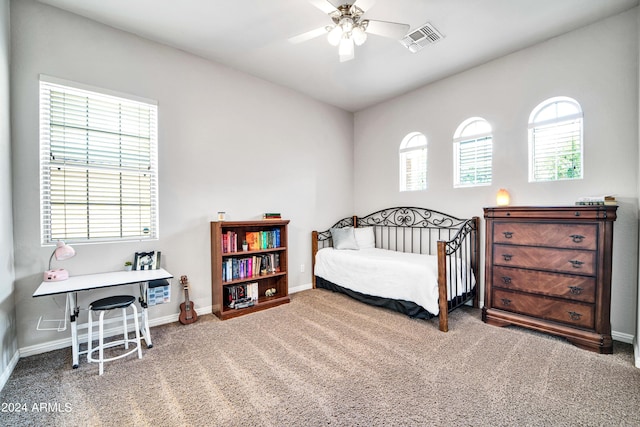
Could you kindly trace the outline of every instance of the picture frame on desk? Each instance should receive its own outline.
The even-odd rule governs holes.
[[[149,252],[136,252],[134,257],[133,270],[155,270],[160,268],[161,262],[161,251],[151,251]]]

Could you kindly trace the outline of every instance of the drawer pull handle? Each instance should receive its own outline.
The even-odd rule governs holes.
[[[570,292],[571,294],[578,295],[582,293],[583,289],[582,287],[576,286],[569,286]]]
[[[506,261],[510,261],[512,257],[512,255],[510,254],[504,254],[502,255],[504,260]]]
[[[584,262],[577,260],[570,260],[569,262],[571,263],[574,268],[581,268],[584,263]]]
[[[512,238],[512,237],[514,233],[509,231],[504,231],[506,232],[503,232],[504,237],[508,239]]]
[[[501,298],[501,301],[504,306],[509,306],[511,302],[511,300],[506,298]]]
[[[585,237],[585,236],[575,234],[573,235],[568,236],[571,237],[574,243],[582,243],[582,242]]]
[[[511,277],[506,276],[502,276],[501,278],[504,284],[511,284],[512,279],[511,278]]]
[[[582,314],[573,311],[569,311],[568,313],[570,317],[571,320],[575,321],[579,321],[582,315]]]

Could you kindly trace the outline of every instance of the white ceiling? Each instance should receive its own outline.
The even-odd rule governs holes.
[[[178,48],[283,86],[289,87],[319,100],[350,111],[356,111],[437,80],[626,10],[638,5],[639,0],[378,0],[366,11],[364,18],[410,24],[411,30],[429,22],[444,35],[444,39],[413,54],[396,41],[371,34],[364,45],[355,48],[355,60],[339,63],[337,47],[330,46],[324,36],[299,44],[289,43],[288,38],[331,23],[329,17],[306,0],[38,0],[45,3],[170,46]]]

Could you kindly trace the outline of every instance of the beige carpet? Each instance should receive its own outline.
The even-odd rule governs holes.
[[[464,307],[451,315],[449,333],[438,332],[436,318],[430,321],[414,320],[387,310],[371,307],[325,290],[312,290],[292,295],[291,304],[223,322],[210,315],[189,326],[174,324],[153,328],[154,348],[143,350],[143,359],[130,358],[106,364],[103,377],[97,375],[98,366],[81,360],[80,369],[70,370],[70,349],[21,359],[0,396],[1,404],[24,403],[25,412],[0,412],[0,425],[113,426],[415,426],[476,425],[499,426],[640,426],[640,370],[633,366],[632,346],[615,342],[614,355],[599,355],[576,348],[560,339],[515,328],[499,328],[483,324],[478,310]]]

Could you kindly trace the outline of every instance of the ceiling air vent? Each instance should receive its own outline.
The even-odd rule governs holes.
[[[429,22],[417,29],[410,31],[407,35],[400,40],[400,43],[413,53],[417,52],[429,44],[436,43],[445,37],[434,27]]]

